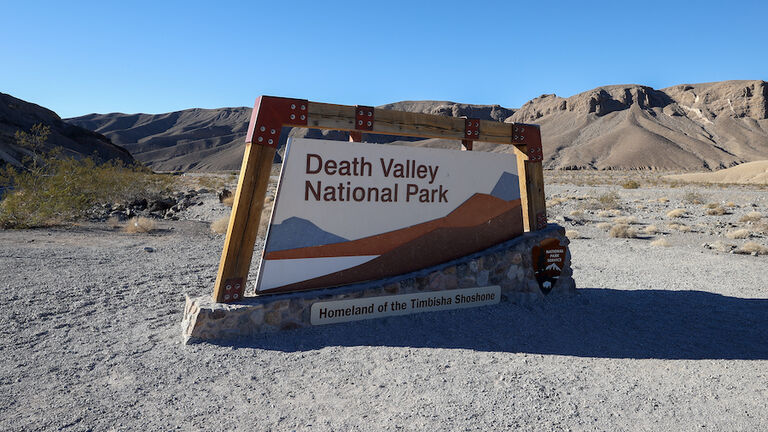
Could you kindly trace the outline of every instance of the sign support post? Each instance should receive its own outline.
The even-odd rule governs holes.
[[[381,109],[365,106],[350,106],[318,103],[305,100],[265,96],[259,96],[253,110],[246,139],[246,147],[213,294],[214,302],[235,302],[242,299],[252,258],[270,174],[282,127],[303,127],[349,131],[351,141],[360,141],[362,132],[392,135],[460,140],[464,149],[471,150],[474,141],[513,145],[517,156],[524,227],[526,231],[536,231],[547,226],[543,182],[541,136],[538,125],[508,123]]]

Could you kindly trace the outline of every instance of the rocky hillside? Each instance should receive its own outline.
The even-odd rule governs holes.
[[[659,90],[640,85],[622,85],[602,87],[566,98],[546,94],[530,101],[517,110],[494,106],[469,105],[440,101],[406,101],[380,106],[384,108],[456,116],[466,116],[498,121],[536,123],[541,125],[544,142],[545,163],[548,168],[697,170],[722,168],[745,162],[768,158],[768,85],[763,81],[726,81],[714,83],[677,86]],[[138,159],[159,170],[233,170],[239,168],[243,150],[243,141],[250,115],[250,107],[213,109],[194,109],[164,114],[94,114],[66,120],[72,123],[103,134],[130,151]],[[290,131],[291,136],[347,140],[347,134],[342,132],[295,129]],[[458,146],[455,142],[443,140],[420,140],[415,145],[439,147]],[[375,142],[403,141],[402,137],[368,135],[366,139]],[[504,147],[477,145],[478,149],[505,151]]]
[[[163,114],[92,114],[67,120],[71,123],[106,135],[115,143],[125,147],[138,159],[156,170],[171,171],[215,171],[239,169],[243,154],[243,145],[252,108],[239,107],[215,109],[192,109]],[[492,120],[502,121],[515,112],[499,106],[484,106],[432,101],[407,101],[381,106],[384,108],[458,116],[469,116]],[[282,134],[281,147],[289,136],[343,140],[348,140],[348,133],[337,131],[325,131],[294,128]],[[369,141],[383,143],[404,139],[400,137],[369,135]]]
[[[505,121],[537,123],[541,125],[546,165],[551,168],[644,169],[685,170],[717,169],[745,162],[768,158],[768,84],[763,81],[726,81],[713,83],[676,86],[659,90],[637,85],[611,86],[602,87],[567,98],[550,95],[543,95],[526,103]]]
[[[19,166],[23,158],[31,154],[29,150],[18,147],[14,136],[17,131],[30,131],[33,125],[40,123],[50,126],[51,133],[43,150],[50,150],[55,147],[61,147],[65,155],[77,157],[94,156],[99,160],[119,159],[127,163],[133,163],[134,159],[128,151],[112,143],[103,135],[63,121],[56,113],[43,107],[16,98],[0,92],[0,161],[14,165]]]

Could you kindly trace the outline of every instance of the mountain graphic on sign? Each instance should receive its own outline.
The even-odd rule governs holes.
[[[508,201],[515,200],[520,198],[519,179],[517,175],[508,172],[504,172],[499,179],[491,192],[492,196]]]
[[[547,270],[561,271],[561,270],[554,262],[546,267],[546,271]]]
[[[523,229],[521,204],[520,199],[507,200],[487,194],[476,193],[446,216],[405,228],[360,239],[316,246],[271,251],[267,250],[264,256],[265,260],[308,259],[363,256],[379,256],[365,263],[304,281],[266,290],[272,292],[302,290],[339,285],[403,274],[473,253],[510,239],[522,233]]]
[[[309,220],[297,217],[291,217],[278,224],[271,225],[265,248],[266,252],[271,252],[285,250],[319,246],[343,242],[347,242],[348,240],[332,233],[323,230]]]

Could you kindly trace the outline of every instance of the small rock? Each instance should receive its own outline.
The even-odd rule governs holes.
[[[144,247],[143,251],[150,253],[154,252],[154,249],[151,247]]]
[[[228,198],[229,198],[232,196],[232,192],[230,190],[226,189],[222,189],[222,191],[218,193],[219,202],[221,203]]]

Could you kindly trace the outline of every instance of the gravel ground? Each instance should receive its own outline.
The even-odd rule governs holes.
[[[0,430],[506,430],[768,430],[768,257],[723,253],[700,245],[719,240],[740,244],[750,240],[766,245],[765,235],[754,232],[751,239],[730,240],[723,237],[750,210],[768,215],[766,190],[741,188],[715,189],[643,187],[635,189],[554,184],[547,188],[551,198],[599,196],[612,189],[620,193],[620,216],[598,217],[599,209],[583,209],[591,200],[572,198],[551,207],[550,214],[581,234],[572,244],[574,276],[581,293],[569,299],[552,298],[528,308],[512,304],[319,327],[218,344],[182,345],[180,325],[184,296],[209,294],[224,239],[209,232],[208,223],[224,212],[212,196],[197,210],[200,220],[162,221],[153,234],[124,234],[97,223],[64,229],[0,231],[0,285],[7,292],[0,306]],[[595,224],[634,214],[637,228],[657,224],[663,233],[632,238],[613,238]],[[702,205],[684,203],[690,192],[706,194],[706,201],[735,202],[726,215],[706,216]],[[683,206],[690,212],[682,221],[693,228],[689,233],[667,228],[666,210]],[[665,236],[670,247],[653,247],[651,240]],[[667,196],[670,202],[649,202]],[[569,216],[582,208],[580,217]]]

